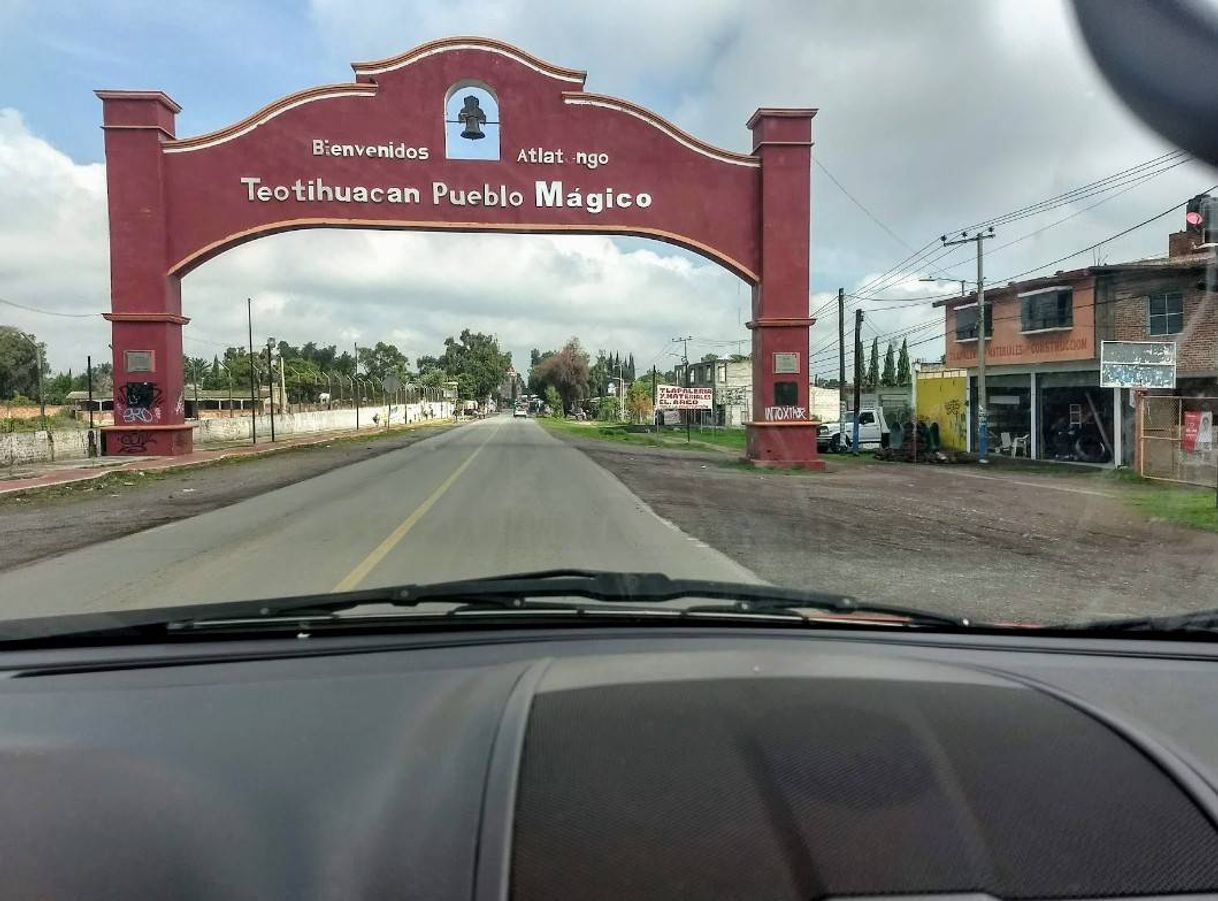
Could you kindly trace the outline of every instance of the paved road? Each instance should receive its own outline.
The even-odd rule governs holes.
[[[675,576],[756,581],[755,575],[657,516],[619,481],[575,449],[555,439],[531,420],[500,417],[466,426],[406,448],[330,472],[212,512],[0,573],[0,618],[265,597],[407,582],[426,582],[566,566],[665,572]]]

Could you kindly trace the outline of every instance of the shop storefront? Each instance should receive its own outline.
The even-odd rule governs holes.
[[[1006,374],[987,376],[987,445],[992,451],[1026,456],[1030,455],[1032,424],[1032,389],[1030,376],[1026,374]],[[974,375],[970,380],[970,426],[972,447],[977,447],[977,381]]]
[[[1099,387],[1099,375],[1098,371],[1042,373],[1039,377],[1039,433],[1037,437],[1038,456],[1043,459],[1070,462],[1109,464],[1113,462],[1116,452],[1117,432],[1121,425],[1114,420],[1115,407],[1113,390]]]
[[[1097,464],[1128,463],[1132,449],[1133,416],[1128,407],[1128,392],[1099,387],[1099,370],[1050,370],[1040,368],[1022,372],[987,375],[988,447],[991,453],[1044,460]],[[977,382],[975,373],[970,373],[969,450],[977,449]]]

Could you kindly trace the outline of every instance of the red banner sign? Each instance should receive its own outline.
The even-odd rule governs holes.
[[[1197,441],[1200,428],[1201,413],[1197,411],[1184,411],[1183,418],[1182,450],[1187,453],[1193,453],[1196,449]]]

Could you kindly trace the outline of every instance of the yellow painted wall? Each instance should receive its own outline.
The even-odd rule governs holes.
[[[967,422],[965,398],[966,378],[962,375],[944,376],[938,373],[928,374],[919,373],[917,384],[917,415],[922,421],[938,423],[942,447],[963,450],[967,447]]]

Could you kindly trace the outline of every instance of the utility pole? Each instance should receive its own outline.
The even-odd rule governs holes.
[[[845,394],[845,349],[844,345],[845,325],[845,295],[843,287],[838,289],[839,371],[839,433],[842,425],[845,421],[845,415],[847,406]]]
[[[359,427],[360,412],[359,403],[359,390],[356,386],[356,379],[355,377],[358,373],[358,342],[353,342],[355,355],[354,372],[352,379],[353,392],[355,404],[355,426],[358,433]]]
[[[657,368],[653,363],[652,382],[653,421],[653,428],[655,428],[657,420],[658,412],[656,408],[658,400],[658,377]]]
[[[194,369],[193,381],[195,410],[195,419],[201,421],[201,413],[199,405],[198,384],[200,374],[198,362],[196,361]]]
[[[92,430],[94,426],[93,391],[93,373],[91,359],[91,355],[87,355],[87,383],[89,411],[89,429]]]
[[[89,416],[88,454],[91,458],[97,456],[98,450],[94,425],[93,392],[93,372],[91,359],[91,355],[87,355],[87,381]]]
[[[684,382],[686,387],[690,387],[690,372],[688,352],[688,342],[692,340],[692,336],[672,338],[672,343],[683,343]],[[685,421],[687,437],[687,444],[690,443],[690,411],[687,409],[682,411]]]
[[[859,309],[855,311],[854,340],[854,414],[852,432],[851,447],[853,455],[857,456],[859,452],[859,427],[861,396],[862,364],[861,332],[864,316],[863,310]]]
[[[257,395],[254,362],[254,355],[252,335],[252,300],[247,297],[247,314],[249,351],[251,406],[251,435],[252,443],[256,445]]]
[[[977,356],[977,407],[978,459],[980,463],[987,463],[988,437],[987,431],[988,421],[986,381],[986,305],[984,289],[983,260],[983,240],[995,237],[993,225],[984,232],[978,232],[971,237],[964,231],[959,239],[948,241],[945,236],[941,236],[941,241],[944,247],[960,245],[975,241],[976,249],[977,281],[976,285],[978,333]]]
[[[281,397],[281,413],[284,412],[283,407],[288,405],[290,413],[290,406],[288,402],[286,391],[285,362],[282,353],[279,358]]]
[[[275,443],[275,407],[273,393],[275,385],[274,369],[272,358],[272,350],[274,343],[274,338],[268,338],[266,347],[267,357],[268,372],[270,427],[270,433],[271,441]]]

